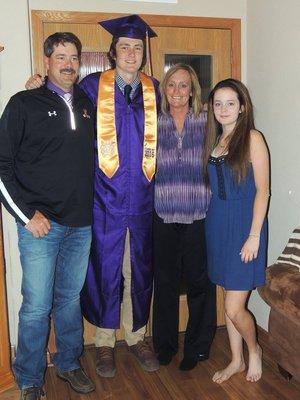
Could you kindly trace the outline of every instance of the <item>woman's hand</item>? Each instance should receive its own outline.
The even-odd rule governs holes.
[[[250,235],[244,244],[240,252],[241,260],[246,263],[250,262],[255,259],[257,258],[258,251],[259,247],[260,239],[259,235],[252,236]]]

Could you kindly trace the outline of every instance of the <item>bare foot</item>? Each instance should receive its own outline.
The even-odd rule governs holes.
[[[257,350],[254,352],[249,353],[249,366],[246,378],[246,380],[252,382],[256,382],[261,378],[262,372],[262,351],[261,347],[257,344]]]
[[[227,380],[233,375],[237,373],[242,372],[245,370],[245,365],[244,360],[241,360],[237,362],[233,361],[224,369],[216,372],[213,377],[212,380],[216,383],[220,384],[225,381]]]

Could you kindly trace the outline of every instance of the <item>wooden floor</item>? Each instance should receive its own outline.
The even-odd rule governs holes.
[[[142,371],[131,354],[127,350],[126,346],[122,344],[117,347],[116,354],[117,373],[114,379],[104,378],[99,378],[94,371],[96,352],[95,348],[87,348],[82,359],[82,363],[86,371],[96,384],[96,391],[88,395],[80,395],[71,390],[66,383],[58,379],[55,374],[54,368],[48,368],[45,387],[47,394],[47,400],[188,400],[292,400],[300,400],[300,383],[293,380],[289,382],[285,381],[278,372],[269,352],[265,334],[260,331],[259,335],[264,351],[263,377],[258,383],[250,383],[245,380],[245,373],[239,374],[221,385],[213,383],[211,379],[214,371],[223,367],[229,360],[230,355],[226,329],[218,329],[209,360],[198,364],[194,370],[187,372],[183,372],[178,369],[178,365],[181,359],[181,353],[175,357],[170,365],[166,367],[162,367],[156,373],[147,373]],[[0,395],[0,400],[19,400],[19,392],[15,389]]]

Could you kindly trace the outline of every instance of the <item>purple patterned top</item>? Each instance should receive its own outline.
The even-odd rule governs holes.
[[[210,191],[205,184],[203,170],[202,153],[204,142],[205,130],[207,117],[205,112],[202,112],[199,117],[195,117],[190,110],[186,117],[182,133],[178,133],[172,116],[161,114],[158,119],[158,139],[157,162],[157,169],[155,181],[155,209],[158,215],[163,219],[165,223],[188,223],[205,218],[210,198]]]

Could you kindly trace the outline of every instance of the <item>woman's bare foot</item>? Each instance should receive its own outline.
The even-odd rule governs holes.
[[[253,352],[249,353],[249,366],[246,378],[246,380],[252,382],[256,382],[261,378],[262,372],[262,351],[261,347],[257,344],[257,350]]]
[[[216,383],[220,384],[223,382],[227,380],[233,375],[237,373],[242,372],[245,370],[245,365],[244,360],[241,360],[237,362],[233,361],[224,369],[216,372],[213,377],[212,380]]]

